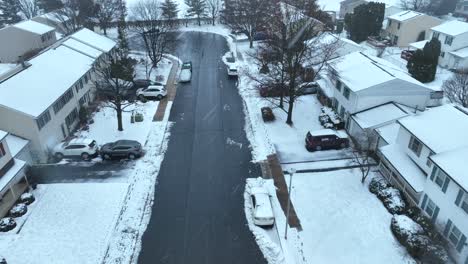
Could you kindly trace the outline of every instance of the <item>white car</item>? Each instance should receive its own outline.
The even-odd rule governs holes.
[[[88,160],[92,157],[96,157],[98,155],[99,149],[97,144],[95,140],[84,138],[77,138],[69,141],[63,142],[57,145],[53,150],[53,155],[59,160],[65,157],[80,157],[84,160]]]
[[[260,226],[273,226],[275,221],[274,215],[270,199],[270,195],[266,189],[262,187],[252,187],[250,191],[250,195],[253,208],[253,212],[252,212],[254,224]]]
[[[152,85],[145,88],[141,88],[136,91],[136,93],[137,97],[141,99],[144,98],[155,98],[158,100],[160,100],[166,96],[167,96],[167,92],[164,86],[156,85]]]
[[[182,69],[180,75],[180,82],[190,82],[191,80],[191,74],[192,74],[191,70],[187,69]]]
[[[238,71],[237,66],[233,65],[230,65],[228,68],[227,73],[229,77],[237,77],[238,75]]]

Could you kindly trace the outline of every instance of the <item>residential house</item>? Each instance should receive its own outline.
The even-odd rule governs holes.
[[[468,249],[465,244],[468,233],[468,181],[465,164],[468,157],[468,139],[465,134],[468,129],[468,115],[465,109],[448,104],[430,109],[412,116],[405,117],[397,121],[400,126],[394,143],[380,147],[378,153],[381,160],[379,168],[382,174],[402,191],[411,205],[419,206],[432,221],[453,247],[451,251],[458,263],[466,263],[468,256]]]
[[[25,174],[26,162],[16,158],[12,154],[7,140],[8,134],[7,132],[0,130],[0,218],[7,214],[9,210],[28,186],[28,183]]]
[[[329,67],[327,78],[329,83],[333,84],[333,93],[332,106],[339,115],[348,123],[350,115],[380,105],[391,102],[401,104],[407,107],[423,110],[428,106],[432,106],[440,104],[440,99],[432,99],[438,92],[424,85],[407,74],[396,66],[385,60],[359,52],[355,52],[332,60],[328,63]]]
[[[345,14],[353,13],[355,8],[363,4],[365,4],[368,2],[365,0],[345,0],[340,2],[339,18],[343,18],[342,19],[347,15]]]
[[[30,20],[28,20],[13,25],[7,26],[1,29],[0,30],[0,63],[14,63],[22,60],[26,60],[39,51],[51,45],[56,42],[55,28]]]
[[[388,22],[385,29],[383,31],[383,35],[391,40],[393,44],[399,47],[408,47],[410,43],[426,39],[429,29],[442,23],[440,19],[426,15],[425,14],[413,11],[403,11],[396,14],[392,15],[388,17]]]
[[[455,9],[454,14],[459,16],[468,17],[468,0],[459,0],[458,4],[457,4]]]
[[[0,129],[7,131],[30,141],[31,156],[34,162],[43,162],[47,161],[49,151],[54,146],[71,135],[78,122],[78,113],[81,106],[86,105],[94,98],[94,92],[91,80],[95,78],[94,67],[112,53],[117,43],[87,29],[83,29],[64,39],[47,50],[28,61],[29,66],[23,68],[8,78],[0,80],[0,121]]]
[[[441,43],[441,53],[439,59],[439,65],[446,68],[455,69],[464,68],[468,67],[468,23],[455,20],[440,25],[432,28],[431,30],[432,32],[431,38],[437,38]]]
[[[35,17],[30,20],[52,27],[55,28],[58,33],[62,34],[66,34],[72,30],[71,20],[68,16],[61,14],[58,12],[52,12],[44,14]]]

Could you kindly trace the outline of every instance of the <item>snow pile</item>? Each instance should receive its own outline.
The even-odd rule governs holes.
[[[28,210],[27,209],[27,205],[23,203],[20,203],[15,205],[10,209],[9,214],[10,216],[14,217],[18,217],[22,216],[26,214]]]
[[[15,221],[12,217],[5,217],[7,218],[2,218],[0,221],[0,232],[6,232],[11,230],[15,228],[17,225]]]
[[[169,115],[172,104],[171,101],[167,106],[164,120],[161,122],[151,123],[151,130],[144,146],[146,150],[145,156],[136,162],[134,170],[129,179],[129,189],[127,194],[116,225],[111,238],[103,263],[136,263],[138,254],[141,248],[141,238],[149,221],[151,213],[152,199],[154,196],[155,187],[158,173],[166,151],[170,133],[169,131],[172,123],[168,122]]]
[[[20,201],[23,203],[27,205],[29,205],[35,201],[35,198],[32,193],[23,193],[20,197]]]

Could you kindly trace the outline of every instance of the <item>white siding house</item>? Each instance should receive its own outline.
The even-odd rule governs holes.
[[[387,61],[373,56],[369,56],[359,52],[355,52],[339,58],[332,60],[328,63],[330,69],[327,77],[334,86],[333,107],[346,123],[350,115],[380,105],[391,102],[398,103],[411,108],[424,109],[428,106],[437,105],[438,101],[430,98],[435,92],[396,67]]]
[[[439,59],[439,65],[452,69],[460,69],[468,67],[468,23],[459,21],[451,21],[446,23],[442,24],[431,29],[432,33],[431,37],[438,39],[441,43],[441,53]]]
[[[80,107],[87,104],[94,96],[91,79],[96,78],[92,67],[107,56],[106,52],[112,53],[116,43],[91,31],[84,29],[72,35],[29,61],[30,66],[10,77],[0,81],[0,121],[0,129],[7,131],[30,141],[30,148],[33,162],[43,162],[47,161],[49,149],[70,135],[78,123],[78,112]],[[89,41],[93,46],[88,45]]]
[[[378,153],[381,159],[380,168],[381,173],[397,187],[401,189],[409,202],[413,205],[419,206],[445,236],[453,246],[452,252],[458,263],[466,263],[468,255],[468,250],[465,243],[468,232],[468,181],[465,164],[468,159],[468,139],[465,134],[468,129],[468,116],[465,110],[451,105],[438,106],[423,112],[397,120],[400,126],[395,142],[380,147]]]

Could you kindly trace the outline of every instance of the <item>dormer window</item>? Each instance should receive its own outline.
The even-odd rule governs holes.
[[[412,136],[409,143],[408,148],[413,151],[414,154],[418,157],[420,156],[422,148],[422,143],[417,139],[413,136]]]

